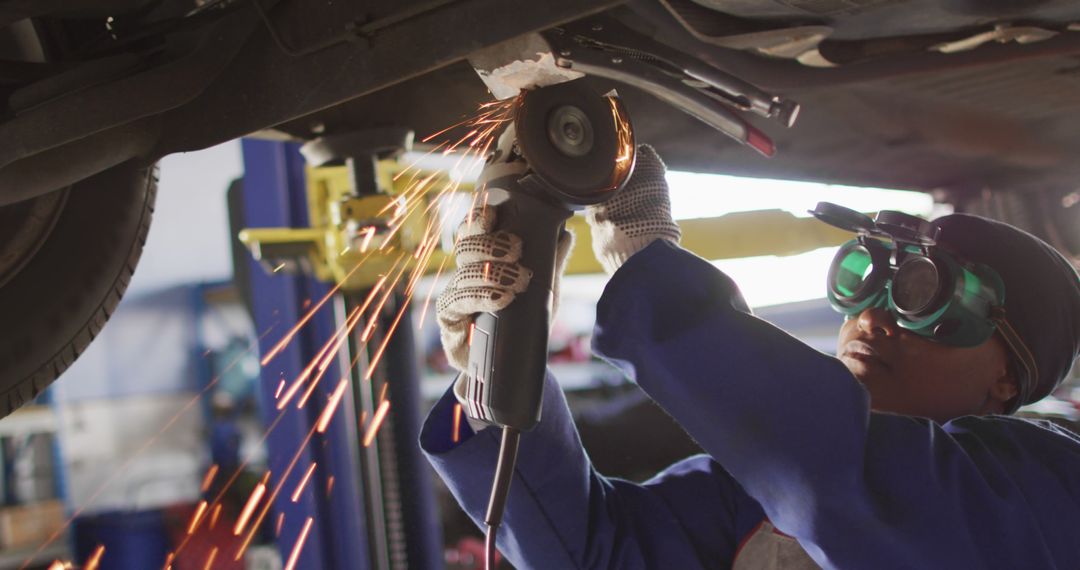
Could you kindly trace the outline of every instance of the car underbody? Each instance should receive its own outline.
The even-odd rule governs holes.
[[[403,125],[423,134],[451,125],[491,97],[464,58],[475,50],[516,36],[599,14],[756,85],[799,101],[804,112],[793,130],[760,125],[777,142],[777,158],[755,157],[688,115],[629,86],[594,80],[619,89],[635,120],[638,139],[655,145],[673,168],[955,193],[962,197],[989,188],[1015,190],[1073,190],[1080,169],[1071,152],[1080,146],[1080,99],[1074,95],[1080,78],[1080,33],[1069,28],[1080,19],[1080,5],[1070,2],[950,2],[859,0],[638,0],[628,3],[606,1],[430,0],[340,3],[237,0],[206,2],[196,10],[176,2],[114,1],[84,3],[74,14],[56,2],[0,2],[0,24],[25,25],[28,17],[53,28],[78,29],[50,61],[0,61],[7,103],[0,130],[0,203],[9,203],[53,189],[134,157],[150,161],[170,153],[200,149],[266,128],[304,140],[330,132]],[[114,30],[92,42],[85,27]]]

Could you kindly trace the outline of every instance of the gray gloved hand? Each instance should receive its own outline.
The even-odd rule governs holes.
[[[467,368],[469,351],[468,336],[473,315],[482,312],[496,312],[508,306],[518,294],[527,288],[533,271],[518,264],[523,246],[519,237],[503,231],[493,231],[496,219],[496,207],[476,208],[459,227],[455,251],[458,268],[447,287],[439,297],[437,303],[437,316],[443,348],[451,365],[461,371]],[[554,302],[553,315],[558,306],[560,277],[573,244],[573,234],[564,230],[560,238],[556,255],[556,268],[553,292]]]
[[[467,368],[469,351],[469,330],[475,313],[498,311],[508,306],[527,287],[533,271],[518,264],[523,246],[519,237],[503,231],[491,231],[495,223],[495,207],[474,209],[459,228],[455,251],[458,268],[447,287],[437,300],[437,316],[443,348],[451,365],[462,372]],[[564,230],[560,236],[556,254],[556,268],[553,289],[553,318],[558,306],[560,278],[573,243],[573,234]],[[466,395],[466,374],[460,374],[454,383],[454,395],[465,411],[469,409]],[[475,433],[489,426],[487,422],[466,415],[467,422]]]
[[[680,229],[672,217],[668,187],[665,177],[666,167],[653,148],[647,145],[638,145],[634,171],[630,180],[615,196],[606,202],[586,208],[586,218],[591,228],[592,246],[597,259],[609,275],[614,273],[628,258],[657,239],[665,239],[677,244],[681,237]]]

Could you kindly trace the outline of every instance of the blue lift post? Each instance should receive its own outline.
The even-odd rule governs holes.
[[[278,542],[283,558],[288,556],[308,516],[313,518],[312,530],[297,568],[359,570],[438,569],[443,567],[440,529],[430,472],[417,445],[421,416],[420,382],[410,316],[403,294],[396,292],[377,317],[378,325],[368,343],[359,342],[360,330],[354,332],[349,354],[341,356],[339,369],[328,371],[305,409],[287,408],[280,420],[274,396],[283,377],[288,384],[320,349],[346,315],[368,291],[339,294],[311,319],[289,349],[281,353],[261,371],[261,412],[266,426],[279,422],[268,441],[275,486],[294,455],[298,460],[275,503],[275,513],[285,513],[285,521]],[[308,223],[304,164],[297,145],[247,139],[243,144],[245,167],[243,198],[247,227],[305,227]],[[256,264],[250,274],[256,325],[260,333],[275,328],[259,341],[264,354],[299,320],[306,306],[326,296],[329,286],[307,278],[277,274],[270,277]],[[369,422],[384,394],[395,406],[370,446],[361,447],[357,410],[365,412]],[[351,383],[325,435],[311,434],[326,402],[343,377]],[[300,504],[291,503],[291,488],[313,462],[317,462],[318,485],[308,487]],[[383,336],[397,321],[401,321],[372,374],[367,375],[371,347],[382,344]],[[358,193],[376,192],[375,186],[365,185]],[[352,360],[359,364],[350,370]]]
[[[274,427],[267,440],[273,489],[280,489],[266,523],[274,530],[279,516],[284,516],[277,542],[283,561],[288,559],[309,517],[313,522],[295,568],[308,570],[331,569],[365,570],[372,567],[358,464],[355,408],[348,390],[324,434],[315,433],[316,422],[338,382],[333,376],[323,380],[304,408],[299,409],[292,403],[279,412],[274,395],[282,378],[288,383],[295,378],[336,328],[330,302],[301,331],[293,342],[261,371],[260,412],[267,428]],[[242,142],[245,173],[243,190],[246,227],[302,227],[307,225],[304,162],[296,144],[247,139]],[[304,315],[306,303],[316,302],[330,291],[326,285],[307,277],[268,274],[252,259],[251,281],[256,329],[260,336],[260,354],[265,354]],[[291,500],[294,490],[312,463],[317,463],[315,474],[296,503]],[[286,478],[282,476],[296,457],[296,462]]]

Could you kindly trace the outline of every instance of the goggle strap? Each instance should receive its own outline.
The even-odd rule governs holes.
[[[1019,384],[1021,393],[1018,401],[1022,403],[1027,400],[1034,388],[1038,383],[1038,372],[1033,354],[1016,331],[1006,319],[1004,308],[997,308],[996,313],[992,318],[1002,333],[1002,337],[1016,356],[1023,368],[1024,377]]]

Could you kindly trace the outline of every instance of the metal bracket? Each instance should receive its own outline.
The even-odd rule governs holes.
[[[768,93],[747,82],[635,32],[611,18],[598,18],[575,23],[541,33],[556,55],[556,65],[576,71],[625,83],[643,90],[667,102],[766,156],[775,155],[775,147],[768,136],[738,115],[736,111],[749,112],[775,121],[789,128],[794,125],[800,108],[798,103],[777,95]]]
[[[386,193],[356,196],[351,169],[347,166],[308,166],[306,170],[307,197],[310,228],[248,228],[239,232],[239,238],[263,267],[272,272],[307,273],[322,281],[339,284],[344,292],[363,290],[372,286],[388,271],[403,251],[413,252],[420,246],[429,222],[437,213],[433,207],[430,214],[409,216],[404,223],[391,226],[391,222],[398,213],[399,196],[410,188],[410,176],[395,178],[407,166],[389,158],[375,163],[376,187],[388,189]],[[431,177],[428,184],[440,184],[444,173],[422,171],[416,176],[421,179]],[[438,249],[433,252],[430,267],[438,267],[450,253]],[[461,183],[459,191],[471,191],[472,184]],[[414,264],[417,260],[410,256],[405,263]]]
[[[799,103],[767,92],[739,78],[640,34],[611,18],[601,16],[569,24],[539,33],[526,35],[480,50],[469,56],[470,63],[493,94],[500,99],[510,98],[523,90],[563,83],[587,75],[609,79],[636,87],[674,106],[766,156],[775,155],[775,146],[769,137],[740,116],[739,112],[748,112],[777,122],[789,128],[795,124],[799,110]]]

